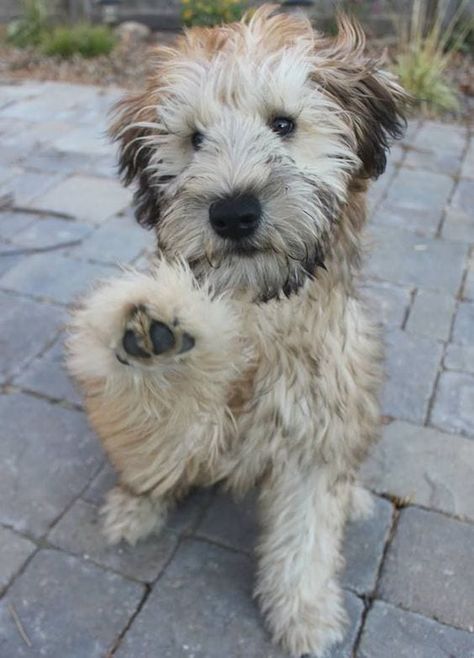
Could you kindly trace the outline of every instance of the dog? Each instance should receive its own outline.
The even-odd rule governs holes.
[[[96,288],[74,313],[68,345],[70,370],[83,389],[88,416],[120,478],[103,507],[105,534],[110,542],[135,542],[163,526],[168,509],[193,487],[222,483],[236,495],[258,486],[260,523],[256,595],[273,639],[293,656],[310,653],[320,656],[342,638],[346,617],[337,576],[342,565],[341,546],[345,521],[369,512],[370,496],[357,484],[357,471],[378,433],[377,393],[381,376],[381,353],[377,331],[357,290],[368,183],[384,172],[387,148],[403,133],[406,95],[395,79],[364,54],[365,35],[353,20],[340,15],[337,36],[323,37],[302,16],[276,13],[272,6],[263,6],[240,22],[213,28],[191,28],[170,47],[158,48],[153,72],[143,92],[128,95],[117,107],[110,133],[119,145],[120,166],[125,184],[135,183],[136,219],[156,232],[157,260],[150,273],[131,271]]]

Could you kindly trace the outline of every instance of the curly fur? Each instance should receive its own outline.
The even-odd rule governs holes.
[[[294,656],[310,652],[320,656],[342,636],[345,617],[337,575],[342,563],[340,548],[345,520],[368,512],[369,500],[355,483],[358,467],[377,435],[380,355],[377,333],[357,293],[356,282],[361,256],[367,181],[382,173],[390,139],[401,135],[404,94],[396,81],[364,56],[364,38],[358,26],[341,17],[337,38],[321,37],[304,18],[277,14],[265,6],[243,22],[218,28],[189,30],[170,48],[158,49],[154,72],[144,92],[126,97],[117,108],[111,132],[119,144],[121,168],[125,183],[134,183],[138,222],[154,228],[159,248],[156,268],[147,275],[132,271],[97,288],[74,314],[69,343],[69,368],[83,387],[89,417],[120,476],[119,488],[110,493],[104,511],[108,539],[136,541],[162,524],[168,507],[192,486],[222,482],[237,494],[259,485],[262,532],[258,547],[259,565],[256,592],[272,635]],[[225,194],[250,191],[260,199],[264,216],[257,232],[237,246],[213,233],[208,217],[210,204]],[[284,139],[268,128],[274,116],[292,116],[297,130]],[[151,336],[162,331],[171,347],[157,350]],[[191,137],[196,130],[203,134],[202,148],[193,151]],[[134,335],[134,354],[125,348],[124,335]]]

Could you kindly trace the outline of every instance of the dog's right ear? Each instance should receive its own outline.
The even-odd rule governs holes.
[[[145,227],[154,227],[159,220],[160,211],[158,190],[153,185],[150,177],[149,166],[154,153],[152,125],[154,121],[153,110],[153,99],[148,91],[140,94],[130,94],[116,104],[113,114],[113,121],[109,129],[109,134],[119,146],[119,171],[121,178],[125,185],[129,185],[133,182],[137,184],[134,196],[135,215],[138,222]]]
[[[338,34],[334,37],[320,39],[319,44],[320,48],[317,54],[321,59],[314,76],[324,91],[339,103],[352,125],[357,141],[357,154],[361,162],[360,174],[365,177],[375,179],[382,174],[385,169],[388,151],[393,140],[402,138],[406,125],[405,113],[409,102],[409,97],[398,83],[395,77],[379,68],[380,62],[371,59],[365,52],[366,40],[363,30],[357,21],[343,14],[338,14]]]

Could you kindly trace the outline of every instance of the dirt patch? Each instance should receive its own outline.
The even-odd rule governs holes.
[[[172,31],[154,33],[149,43],[127,44],[120,44],[109,54],[90,59],[75,56],[66,60],[59,57],[51,57],[43,55],[36,49],[20,49],[0,44],[0,76],[4,79],[28,79],[49,80],[108,86],[120,86],[126,88],[141,88],[153,63],[153,52],[156,45],[170,43],[176,35]]]

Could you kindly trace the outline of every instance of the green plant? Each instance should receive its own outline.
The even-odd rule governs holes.
[[[76,54],[88,58],[110,53],[116,44],[116,39],[111,30],[105,26],[96,26],[84,23],[72,26],[60,26],[53,29],[46,39],[44,39],[41,45],[42,51],[47,55],[57,55],[64,58],[68,58]]]
[[[448,48],[452,48],[457,51],[466,54],[474,55],[474,22],[473,18],[468,11],[464,11],[458,18],[453,28],[453,31],[448,43]]]
[[[459,13],[463,8],[463,3],[458,11],[450,19],[447,13],[447,3],[437,3],[433,11],[432,4],[421,0],[414,0],[411,13],[407,18],[398,19],[398,53],[395,64],[395,70],[402,84],[412,95],[418,105],[424,113],[430,114],[457,109],[459,104],[455,91],[446,78],[446,71],[454,54],[458,50],[460,42],[466,37],[466,26],[455,35],[455,28],[458,24]]]
[[[205,26],[211,26],[219,24],[237,21],[241,19],[247,8],[247,0],[182,0],[182,10],[181,14],[184,24],[188,26],[198,25]]]
[[[22,17],[14,21],[10,22],[7,28],[7,41],[18,47],[24,48],[30,46],[37,46],[42,40],[47,29],[48,13],[44,0],[22,0]]]

